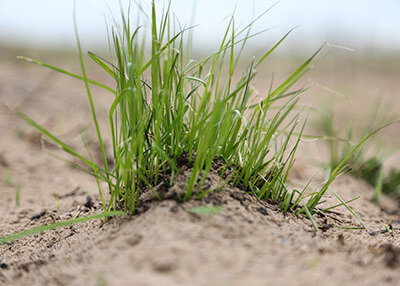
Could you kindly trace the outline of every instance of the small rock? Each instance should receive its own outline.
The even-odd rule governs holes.
[[[33,220],[38,219],[44,216],[45,216],[45,215],[47,211],[45,210],[44,210],[38,214],[35,215],[30,218],[30,220]]]

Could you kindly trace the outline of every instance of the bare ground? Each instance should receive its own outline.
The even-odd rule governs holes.
[[[128,218],[118,217],[105,224],[96,220],[31,236],[0,247],[0,285],[250,285],[398,285],[400,281],[400,215],[398,203],[383,196],[380,207],[371,203],[372,189],[366,183],[344,175],[336,181],[333,188],[345,200],[360,196],[351,206],[367,226],[365,230],[344,230],[334,226],[357,227],[360,223],[343,206],[316,218],[319,229],[316,233],[309,220],[290,213],[285,215],[273,204],[263,203],[235,188],[226,187],[219,193],[212,193],[203,199],[182,204],[170,198],[163,201],[147,200],[148,210]],[[42,141],[38,133],[30,128],[7,107],[20,108],[77,148],[83,148],[79,136],[79,128],[89,125],[90,116],[82,83],[33,65],[17,62],[8,53],[0,55],[0,186],[2,197],[0,204],[0,236],[38,225],[101,212],[100,199],[93,179],[55,159],[41,148]],[[381,76],[383,71],[359,69],[354,77],[382,85],[388,98],[396,96],[387,86],[389,79]],[[303,184],[313,175],[315,169],[306,159],[297,162],[291,176],[293,181]],[[189,211],[193,206],[222,205],[221,212],[214,214],[194,214]],[[108,94],[95,89],[100,114],[106,115],[106,105],[111,99]],[[332,80],[330,74],[341,71],[338,66],[336,70],[320,71],[319,83],[326,83]],[[178,193],[182,190],[186,177],[182,173],[171,191]],[[337,200],[332,193],[328,193],[321,207],[337,204]],[[210,173],[207,183],[210,188],[217,186],[218,175]],[[352,78],[338,76],[339,90]],[[397,129],[382,135],[398,141]],[[45,142],[48,151],[61,155],[60,150]],[[16,206],[16,186],[20,185],[20,204]],[[76,70],[76,65],[68,61],[61,64]],[[323,174],[314,181],[314,187],[323,182]],[[390,86],[395,91],[400,85],[393,79]],[[314,146],[304,148],[306,154],[301,154],[305,159]],[[392,233],[386,232],[382,223],[392,226]],[[87,207],[88,195],[93,203]],[[11,184],[6,183],[7,175],[11,180]]]

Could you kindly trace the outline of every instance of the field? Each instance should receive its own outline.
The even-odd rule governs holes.
[[[338,227],[360,227],[360,221],[343,206],[313,216],[319,231],[314,229],[309,219],[297,216],[292,211],[285,214],[273,203],[259,200],[237,188],[225,185],[220,192],[211,192],[199,200],[192,199],[182,204],[177,198],[184,192],[187,175],[185,171],[176,176],[173,188],[166,189],[161,202],[150,195],[142,199],[142,205],[133,216],[111,218],[109,222],[98,219],[34,235],[0,246],[0,285],[7,285],[244,285],[373,285],[395,285],[400,279],[400,202],[382,195],[379,205],[373,204],[374,188],[362,180],[346,174],[335,180],[331,187],[346,201],[361,197],[348,204],[364,223],[366,228],[362,230],[342,229]],[[22,53],[2,48],[0,52],[0,182],[2,197],[0,204],[0,235],[4,236],[27,228],[102,212],[101,202],[95,179],[54,158],[65,154],[58,147],[45,140],[9,108],[16,108],[26,113],[78,150],[86,149],[79,134],[92,124],[84,84],[80,81],[14,58]],[[320,112],[329,106],[334,109],[335,125],[341,132],[351,125],[357,130],[361,129],[380,101],[384,123],[399,119],[400,62],[398,58],[392,57],[345,55],[339,52],[316,59],[315,67],[304,79],[304,83],[314,83],[313,87],[301,96],[301,103],[311,105]],[[329,158],[331,154],[326,140],[305,139],[301,141],[289,178],[294,186],[304,186]],[[295,69],[304,59],[282,57],[273,58],[260,69],[253,85],[260,93],[269,88],[272,72],[277,83]],[[400,144],[399,123],[394,123],[370,138],[371,146],[365,154],[381,156]],[[103,90],[94,88],[93,92],[102,130],[107,130],[106,121],[113,98]],[[74,55],[57,56],[48,54],[37,54],[36,58],[79,73],[79,62]],[[311,113],[305,134],[321,134],[319,114]],[[216,170],[219,166],[213,166],[205,181],[205,186],[211,190],[217,189],[219,178]],[[102,155],[96,144],[95,132],[88,130],[85,134],[93,155],[100,160]],[[323,209],[340,203],[333,193],[328,191],[317,208]],[[111,85],[105,74],[89,64],[88,73],[91,77]],[[385,162],[385,169],[400,168],[398,153],[394,153]],[[319,172],[309,188],[318,189],[325,181],[325,172]],[[110,138],[105,138],[105,148],[108,157],[112,156]],[[221,206],[207,211],[204,206]]]

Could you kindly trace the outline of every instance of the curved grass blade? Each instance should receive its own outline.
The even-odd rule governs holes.
[[[315,214],[320,213],[322,213],[330,210],[344,205],[345,204],[341,203],[336,205],[320,210],[314,212]],[[347,204],[356,200],[360,198],[360,196],[359,196],[357,197],[356,197],[345,202]]]
[[[90,57],[104,70],[112,77],[115,79],[117,79],[116,78],[114,71],[106,64],[107,62],[110,66],[112,64],[108,62],[104,59],[99,56],[98,56],[93,53],[89,51],[88,53],[89,57]]]
[[[364,223],[354,212],[340,196],[331,188],[329,188],[342,204],[353,214],[353,216],[357,218],[361,224],[364,230],[366,228]]]
[[[106,170],[97,165],[93,162],[81,155],[66,143],[54,135],[27,115],[16,109],[12,110],[20,117],[37,130],[52,141],[62,148],[63,150],[79,159],[91,168],[100,170],[106,172]]]
[[[67,226],[86,221],[95,219],[108,217],[120,215],[127,216],[125,212],[119,211],[112,211],[110,212],[105,212],[85,217],[82,217],[74,219],[58,222],[51,224],[42,225],[40,226],[25,230],[0,238],[0,245],[3,244],[9,243],[16,240],[35,234],[50,230],[56,229],[58,228]]]

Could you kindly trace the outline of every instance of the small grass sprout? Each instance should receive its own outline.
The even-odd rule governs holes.
[[[20,183],[17,183],[16,188],[15,198],[15,202],[16,206],[19,206],[20,204],[20,187],[21,189]]]
[[[382,222],[380,222],[384,227],[387,232],[387,233],[392,234],[391,226],[386,224]]]

